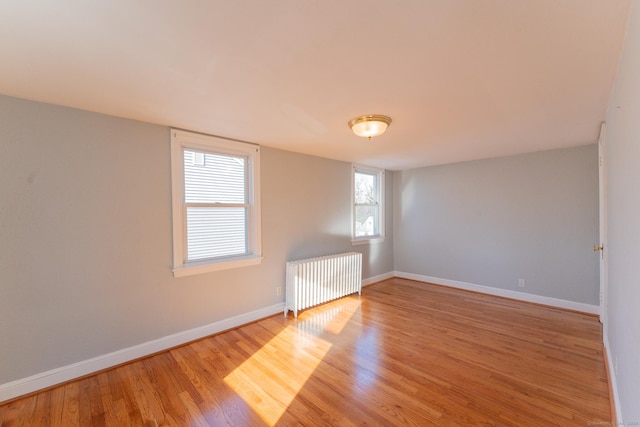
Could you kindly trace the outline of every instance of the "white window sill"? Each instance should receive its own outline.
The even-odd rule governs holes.
[[[352,246],[371,244],[381,243],[384,242],[385,237],[383,236],[370,236],[372,237],[360,238],[356,238],[352,239]]]
[[[189,263],[172,269],[174,277],[181,277],[229,269],[261,264],[262,258],[261,256],[252,256],[254,255],[246,257],[214,262],[208,261],[197,263]]]

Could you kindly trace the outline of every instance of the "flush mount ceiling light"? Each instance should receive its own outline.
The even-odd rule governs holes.
[[[357,136],[366,137],[370,140],[372,137],[380,135],[384,133],[391,122],[392,121],[390,117],[383,115],[364,115],[355,118],[349,121],[349,126]]]

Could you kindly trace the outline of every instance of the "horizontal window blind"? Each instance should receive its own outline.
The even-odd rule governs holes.
[[[184,150],[184,197],[186,224],[186,261],[196,261],[208,259],[248,254],[247,224],[248,218],[247,159],[242,157],[189,150]]]

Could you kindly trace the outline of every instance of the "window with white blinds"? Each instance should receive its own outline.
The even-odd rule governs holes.
[[[259,146],[174,130],[172,134],[172,160],[174,212],[174,275],[179,276],[260,263],[259,181]]]

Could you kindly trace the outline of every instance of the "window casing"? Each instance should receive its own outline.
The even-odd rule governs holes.
[[[385,174],[384,170],[375,168],[353,165],[352,170],[352,243],[355,245],[383,241],[385,236],[384,223],[384,213],[385,209],[384,204],[384,192]]]
[[[176,277],[256,264],[261,263],[260,202],[260,146],[177,130],[171,130],[172,194],[173,216],[173,272]]]

